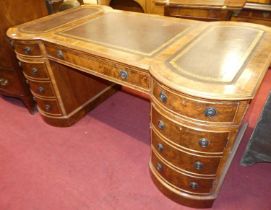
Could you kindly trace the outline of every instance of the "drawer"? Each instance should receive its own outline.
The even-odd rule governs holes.
[[[60,47],[47,43],[45,44],[48,55],[59,60],[63,60],[63,61],[72,63],[73,64],[89,70],[90,71],[97,73],[102,76],[106,76],[106,79],[110,79],[114,82],[122,84],[122,83],[137,87],[146,91],[149,91],[150,85],[150,77],[149,73],[145,71],[135,67],[127,65],[117,62],[104,58],[93,55],[86,54],[80,51],[70,50],[63,47]]]
[[[235,121],[235,115],[237,111],[238,106],[238,102],[218,101],[213,101],[209,100],[209,101],[201,99],[191,98],[185,95],[179,94],[167,88],[161,86],[161,85],[154,81],[153,88],[153,96],[157,99],[159,103],[171,110],[181,115],[198,120],[208,122],[227,122],[231,123]]]
[[[227,143],[228,139],[229,132],[211,132],[198,130],[186,127],[176,123],[161,114],[152,106],[152,125],[160,134],[176,144],[189,149],[201,152],[214,153],[222,153]]]
[[[29,84],[31,88],[32,93],[35,94],[40,95],[38,96],[49,97],[54,97],[55,95],[53,91],[53,88],[50,82],[38,82],[29,80]]]
[[[19,95],[24,95],[25,91],[25,87],[24,86],[26,85],[25,80],[25,78],[17,72],[13,70],[5,70],[0,68],[0,91],[4,91],[5,93]]]
[[[251,17],[253,18],[257,18],[262,19],[271,20],[271,12],[269,11],[262,11],[255,10],[251,11]]]
[[[198,155],[190,153],[188,153],[182,150],[178,149],[172,145],[171,145],[165,141],[160,137],[153,131],[152,132],[152,148],[163,158],[167,161],[171,163],[175,166],[179,168],[196,174],[215,175],[220,161],[220,157],[216,156],[214,157]]]
[[[174,186],[180,190],[182,190],[193,193],[210,193],[212,188],[214,179],[212,178],[199,178],[201,177],[187,175],[175,170],[169,166],[160,159],[152,152],[151,159],[151,163],[153,167],[156,171],[158,173],[167,181]]]
[[[24,43],[16,42],[14,46],[15,46],[15,51],[20,54],[30,56],[41,56],[41,54],[42,54],[39,46],[38,43]]]
[[[234,14],[234,16],[243,17],[250,17],[251,16],[251,12],[252,11],[243,9],[238,13]]]
[[[44,79],[48,80],[49,79],[46,66],[45,63],[29,63],[21,62],[22,67],[24,72],[26,76],[35,79]]]
[[[60,110],[59,106],[56,99],[49,99],[47,100],[35,98],[35,102],[36,101],[38,106],[41,111],[45,113],[51,115],[49,114],[54,115],[62,115],[62,114]]]
[[[229,20],[231,13],[229,10],[224,10],[208,9],[188,8],[183,7],[179,7],[169,6],[170,7],[166,7],[166,15],[169,16],[175,17],[186,18],[208,20]]]

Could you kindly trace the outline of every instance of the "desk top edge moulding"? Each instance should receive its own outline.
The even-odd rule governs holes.
[[[191,95],[210,99],[233,100],[252,99],[270,63],[270,35],[271,29],[267,27],[248,23],[222,22],[207,23],[188,20],[179,20],[172,18],[114,10],[104,6],[81,6],[81,7],[53,15],[12,28],[7,32],[11,39],[26,40],[42,40],[75,48],[79,50],[125,62],[148,71],[158,80],[162,80],[165,85]],[[122,30],[120,34],[116,30],[112,31],[111,39],[108,34],[98,35],[85,31],[87,27],[97,31],[102,32],[98,24],[103,23],[110,29],[117,27],[112,22],[120,25],[119,29],[129,28],[126,35]],[[128,45],[120,38],[114,41],[113,36],[125,36],[130,33],[132,41]],[[149,36],[141,40],[142,31],[136,31],[141,24],[145,24],[144,36]],[[190,58],[204,61],[204,71],[200,71],[202,66],[201,62],[189,62]],[[210,51],[203,53],[205,45],[209,45]],[[138,42],[143,42],[148,41],[139,47]],[[249,38],[243,35],[249,32]],[[219,60],[211,59],[219,56]],[[128,17],[125,21],[121,17]],[[163,35],[158,37],[157,32]],[[201,59],[205,56],[207,60]],[[243,41],[238,42],[241,38]]]
[[[198,208],[210,208],[218,194],[228,169],[242,136],[242,120],[263,79],[271,61],[271,29],[265,26],[247,23],[227,22],[204,22],[115,10],[105,6],[94,6],[86,5],[23,24],[9,29],[7,35],[13,40],[17,57],[21,62],[24,75],[29,81],[30,89],[36,100],[40,114],[47,123],[54,126],[70,126],[75,123],[97,105],[110,96],[122,85],[149,95],[151,103],[151,144],[150,173],[154,183],[164,195],[181,204]]]

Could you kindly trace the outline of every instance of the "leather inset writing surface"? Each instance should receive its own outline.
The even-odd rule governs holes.
[[[71,21],[76,20],[83,17],[94,14],[99,12],[101,10],[98,8],[82,8],[79,10],[75,10],[68,13],[60,14],[62,15],[58,14],[53,18],[49,17],[45,19],[41,19],[41,21],[21,27],[20,30],[23,31],[33,33],[44,32],[67,23]]]
[[[109,47],[140,54],[147,56],[150,56],[157,52],[187,30],[190,26],[190,24],[186,23],[168,20],[158,17],[149,17],[139,15],[119,13],[108,13],[87,22],[81,25],[60,33],[61,35],[68,36],[73,38],[95,43]]]
[[[209,82],[231,83],[238,74],[242,71],[242,67],[257,44],[261,38],[264,32],[262,30],[245,27],[225,26],[215,26],[204,32],[193,42],[189,45],[169,62],[172,66],[174,71],[197,80],[201,80]]]

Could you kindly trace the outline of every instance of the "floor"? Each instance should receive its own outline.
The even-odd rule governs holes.
[[[135,97],[123,92],[119,92],[92,111],[75,125],[68,128],[57,128],[45,124],[37,113],[30,115],[19,101],[11,98],[0,97],[0,114],[1,118],[0,129],[0,210],[127,210],[187,210],[192,209],[172,202],[158,191],[151,180],[148,169],[148,165],[150,149],[149,126],[149,115],[150,105],[148,101]],[[239,162],[267,95],[271,89],[271,70],[265,80],[245,119],[249,123],[249,127],[243,139],[227,175],[219,195],[213,206],[212,210],[271,210],[271,181],[270,176],[271,164],[257,164],[251,167],[241,167]]]

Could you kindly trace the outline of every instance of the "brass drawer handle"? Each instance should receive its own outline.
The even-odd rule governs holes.
[[[164,91],[161,91],[159,97],[161,102],[166,103],[167,101],[167,96]]]
[[[216,109],[213,107],[209,107],[205,109],[205,113],[204,111],[206,117],[214,117],[217,113]]]
[[[61,59],[64,59],[64,54],[62,50],[58,49],[56,52],[57,57]]]
[[[196,182],[190,182],[189,186],[190,186],[191,189],[195,190],[199,188],[199,184]]]
[[[38,87],[37,91],[42,94],[45,92],[45,88],[41,86],[39,87]]]
[[[205,138],[201,138],[199,141],[199,143],[200,147],[205,148],[207,148],[209,144],[209,140]]]
[[[163,167],[161,163],[157,163],[156,167],[157,171],[161,172],[163,169]]]
[[[32,76],[37,76],[38,72],[38,69],[35,67],[33,67],[31,71]]]
[[[204,164],[202,162],[198,161],[197,160],[194,164],[194,168],[198,170],[202,170],[204,166]]]
[[[160,130],[164,130],[165,128],[165,123],[161,120],[159,120],[158,123],[158,127]]]
[[[128,72],[124,70],[120,70],[119,75],[121,78],[121,79],[126,80],[128,77]]]
[[[157,145],[157,149],[159,152],[163,152],[164,148],[163,144],[159,143]]]
[[[4,87],[8,85],[8,80],[3,78],[0,78],[0,84],[3,88]]]
[[[51,105],[47,104],[45,106],[45,111],[49,112],[51,109]]]
[[[31,52],[31,48],[29,47],[24,47],[23,50],[24,54],[29,55]]]

